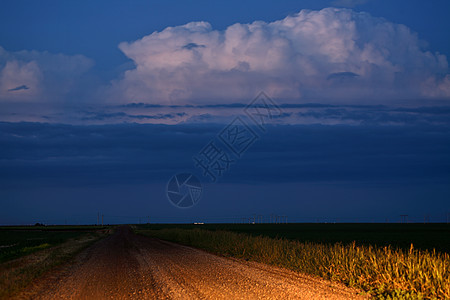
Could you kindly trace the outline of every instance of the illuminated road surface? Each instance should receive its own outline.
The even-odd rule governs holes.
[[[45,276],[24,294],[20,298],[45,299],[357,299],[362,298],[353,290],[337,284],[282,269],[251,262],[219,257],[200,250],[134,234],[129,227],[123,226],[118,229],[116,233],[98,242],[78,255],[75,262],[49,276]]]

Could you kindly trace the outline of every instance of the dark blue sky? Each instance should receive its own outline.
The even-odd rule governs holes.
[[[287,215],[292,222],[398,222],[401,214],[408,214],[412,221],[422,221],[428,214],[434,222],[444,221],[450,209],[450,72],[447,64],[450,53],[450,3],[446,1],[377,1],[337,0],[333,1],[197,1],[193,4],[181,1],[1,1],[0,17],[0,224],[57,223],[95,223],[98,211],[104,213],[106,222],[138,222],[148,216],[155,222],[233,221],[256,214],[268,216],[272,214]],[[259,137],[214,184],[194,164],[193,158],[211,141],[217,141],[223,129],[239,115]],[[202,200],[191,209],[176,209],[166,198],[166,183],[178,172],[193,172],[204,185]],[[282,109],[262,131],[245,115],[244,109],[260,91],[265,91]]]
[[[349,6],[358,11],[366,11],[376,17],[382,17],[392,22],[406,25],[418,34],[420,38],[428,43],[431,50],[450,56],[450,39],[448,33],[450,22],[448,15],[450,4],[447,0],[425,1],[420,0],[402,1],[379,0],[375,1],[329,1],[320,0],[298,1],[280,1],[275,4],[271,1],[197,1],[193,3],[175,0],[163,1],[145,1],[139,0],[130,2],[117,0],[81,1],[66,2],[54,0],[37,1],[27,0],[6,0],[2,2],[0,13],[0,36],[1,46],[10,51],[29,50],[48,51],[53,53],[82,54],[95,60],[97,72],[108,79],[116,76],[117,68],[128,60],[117,47],[120,42],[136,40],[155,31],[160,31],[169,26],[178,26],[194,21],[209,21],[215,29],[222,30],[235,23],[250,23],[256,20],[275,21],[305,9],[317,10],[331,6]],[[346,2],[359,2],[364,3],[359,5],[345,5]]]

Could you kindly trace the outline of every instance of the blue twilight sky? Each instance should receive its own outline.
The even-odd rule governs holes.
[[[398,222],[401,214],[408,214],[411,221],[423,221],[428,215],[434,222],[445,221],[450,209],[450,77],[448,62],[450,55],[450,1],[390,1],[378,0],[290,1],[109,1],[18,1],[0,2],[0,224],[55,223],[94,223],[100,211],[110,223],[137,222],[149,216],[154,222],[230,222],[257,214],[267,216],[272,214],[287,215],[291,221],[308,222]],[[170,204],[166,195],[167,181],[181,171],[195,174],[203,184],[203,195],[198,204],[189,209],[179,209]],[[234,160],[216,183],[193,160],[212,141]],[[255,138],[240,156],[229,150],[221,138],[237,116],[244,123]],[[268,103],[273,113],[263,128],[245,113],[245,108],[263,90],[273,101],[261,96],[252,108],[258,110]]]

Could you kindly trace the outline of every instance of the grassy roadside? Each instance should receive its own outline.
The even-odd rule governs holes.
[[[412,247],[408,250],[396,249],[388,247],[357,246],[353,244],[327,244],[313,243],[251,235],[227,231],[213,231],[201,229],[188,229],[172,228],[155,230],[138,228],[136,232],[204,249],[217,254],[253,260],[259,262],[270,264],[344,283],[349,286],[361,289],[380,299],[450,299],[450,256],[446,253],[439,253],[421,250],[417,250]]]
[[[32,281],[51,269],[68,261],[81,251],[96,241],[108,234],[108,230],[99,230],[90,232],[84,232],[73,237],[66,236],[64,242],[52,245],[45,241],[36,246],[24,247],[20,250],[21,254],[28,254],[21,257],[4,262],[0,264],[0,299],[7,299],[18,293],[30,284]]]
[[[43,249],[49,248],[63,243],[70,239],[74,239],[87,233],[107,228],[106,227],[76,226],[27,226],[17,227],[4,227],[0,227],[0,263],[1,263],[27,255]]]

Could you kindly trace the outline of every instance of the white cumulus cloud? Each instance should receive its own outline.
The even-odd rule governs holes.
[[[77,82],[81,76],[87,72],[92,66],[93,62],[89,59],[81,55],[75,55],[71,56],[62,54],[54,54],[47,52],[29,51],[25,50],[16,52],[9,52],[0,46],[0,101],[32,101],[65,100],[68,94],[78,87]]]
[[[415,33],[405,26],[348,9],[327,8],[319,11],[303,10],[296,14],[274,22],[256,21],[250,24],[233,24],[223,31],[214,30],[208,22],[194,22],[181,26],[169,27],[160,32],[155,32],[134,42],[124,42],[119,45],[120,50],[135,63],[135,68],[125,72],[122,78],[113,82],[108,97],[126,102],[181,103],[233,102],[251,99],[262,89],[272,96],[287,102],[302,100],[308,101],[359,100],[374,101],[378,99],[450,97],[447,58],[443,55],[427,51]]]

